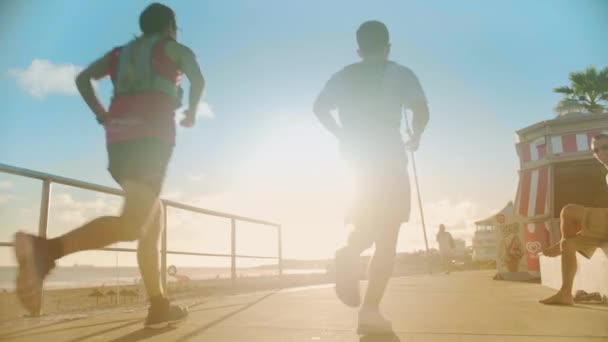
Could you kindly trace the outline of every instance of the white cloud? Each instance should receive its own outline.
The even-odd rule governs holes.
[[[93,200],[85,201],[87,200],[75,200],[71,194],[67,193],[59,193],[53,194],[52,203],[52,207],[63,208],[75,209],[84,210],[102,210],[106,208],[107,204],[102,197],[98,197]]]
[[[215,115],[210,105],[206,102],[201,101],[197,109],[196,118],[199,119],[212,119],[216,116]],[[180,108],[176,111],[182,115],[183,117],[183,112],[189,108],[186,106]],[[181,121],[181,116],[177,118]]]
[[[495,212],[478,203],[468,200],[457,200],[443,199],[438,201],[423,203],[424,214],[428,240],[430,248],[436,247],[435,237],[439,224],[444,224],[449,232],[450,231],[455,238],[465,239],[467,245],[471,245],[471,239],[475,230],[474,222],[484,218]],[[413,202],[410,220],[406,225],[406,229],[402,230],[404,245],[409,248],[421,249],[424,248],[424,243],[422,238],[420,212],[417,203]],[[415,202],[415,192],[412,197]]]
[[[15,197],[7,194],[0,194],[0,204],[2,204],[6,203],[10,200],[14,198]]]
[[[9,181],[0,181],[0,190],[4,190],[9,189],[13,187],[13,183]]]
[[[465,200],[458,202],[447,199],[444,199],[439,201],[430,203],[425,203],[424,207],[424,211],[427,225],[432,225],[437,226],[442,223],[449,228],[460,230],[470,226],[474,221],[480,219],[480,209],[478,205],[471,201]],[[419,211],[412,211],[412,222],[420,222],[420,218]]]
[[[83,217],[89,218],[101,214],[117,213],[119,211],[121,199],[118,197],[102,195],[97,195],[97,197],[91,200],[76,199],[69,193],[62,192],[53,194],[50,207],[54,210],[58,210],[60,218],[70,222],[75,220],[66,220],[67,217],[75,217],[78,221]],[[75,211],[81,213],[81,215],[75,215]]]
[[[85,222],[87,218],[83,215],[82,211],[76,210],[63,210],[57,214],[57,217],[61,222],[74,225],[81,224]]]
[[[175,201],[180,201],[183,199],[184,195],[184,194],[181,190],[177,189],[173,189],[175,190],[164,192],[163,193],[161,197],[163,199],[165,199]]]
[[[74,81],[76,76],[83,68],[79,66],[71,64],[55,64],[47,60],[41,59],[34,59],[30,65],[24,69],[15,68],[8,71],[8,74],[16,79],[18,86],[33,96],[38,99],[43,99],[49,95],[55,94],[64,95],[74,95],[78,94]]]
[[[197,173],[199,174],[189,174],[187,179],[193,182],[198,182],[196,183],[203,181],[205,178],[206,180],[206,175],[202,173]]]
[[[12,188],[13,188],[13,183],[9,181],[0,181],[0,204],[3,204],[8,202],[11,200],[16,198],[16,197],[10,194],[6,193],[6,191]],[[1,192],[5,191],[4,192],[4,193]]]
[[[214,119],[215,115],[210,105],[206,102],[201,102],[198,107],[197,112],[197,118]]]

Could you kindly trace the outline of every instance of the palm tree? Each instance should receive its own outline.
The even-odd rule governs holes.
[[[557,108],[559,112],[559,107],[572,106],[573,102],[577,103],[587,111],[593,113],[600,113],[608,107],[604,103],[608,101],[608,66],[598,72],[594,66],[590,66],[583,72],[570,72],[569,77],[571,82],[570,86],[563,86],[554,89],[554,92],[564,94],[564,98],[560,102]]]

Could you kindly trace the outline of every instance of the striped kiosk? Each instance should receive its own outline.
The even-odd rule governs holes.
[[[540,263],[538,253],[544,248],[560,240],[559,217],[561,209],[567,204],[577,204],[593,207],[608,207],[608,190],[605,183],[605,170],[593,157],[590,147],[593,136],[608,131],[608,114],[564,113],[551,120],[543,121],[517,131],[518,142],[516,148],[520,160],[519,181],[514,207],[517,215],[522,217],[523,232],[522,236],[525,253],[525,271],[532,277],[540,277]]]

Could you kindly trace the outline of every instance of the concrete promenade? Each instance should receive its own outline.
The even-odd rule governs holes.
[[[552,294],[553,290],[539,284],[498,281],[492,280],[493,271],[457,272],[449,275],[440,274],[392,278],[383,305],[383,311],[393,322],[394,334],[379,336],[357,336],[356,331],[356,310],[345,307],[336,299],[331,285],[326,285],[221,297],[193,299],[184,302],[190,305],[190,319],[177,327],[158,331],[144,330],[142,324],[147,308],[124,309],[85,315],[51,315],[38,318],[26,318],[0,323],[0,341],[212,341],[216,342],[233,341],[269,342],[282,341],[372,341],[385,342],[408,341],[608,341],[608,305],[576,305],[572,307],[552,307],[538,304],[537,300]]]

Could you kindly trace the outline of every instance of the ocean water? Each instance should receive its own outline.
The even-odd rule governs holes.
[[[45,281],[45,289],[51,289],[94,287],[121,285],[138,284],[141,280],[141,276],[137,267],[107,267],[76,266],[72,267],[59,267],[53,270],[49,276]],[[229,268],[178,268],[178,275],[184,275],[194,280],[211,279],[226,279],[230,278],[231,273]],[[14,290],[17,271],[16,267],[0,267],[0,291],[10,291]],[[269,268],[246,268],[237,270],[238,277],[252,277],[278,275],[278,270]],[[302,274],[325,273],[325,269],[284,269],[283,274]],[[174,277],[168,276],[168,280],[172,281]]]

